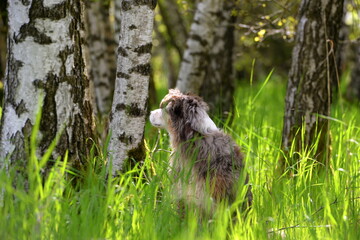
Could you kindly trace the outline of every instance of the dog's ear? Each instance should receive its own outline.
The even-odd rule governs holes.
[[[192,129],[204,135],[207,135],[213,132],[218,130],[218,129],[215,124],[212,120],[207,114],[208,106],[201,98],[194,96],[188,96],[184,105],[186,109],[185,110],[184,112],[186,113],[187,117],[186,121],[190,123]]]

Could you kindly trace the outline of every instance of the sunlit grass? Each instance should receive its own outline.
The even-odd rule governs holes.
[[[228,206],[220,206],[213,218],[200,221],[191,207],[184,216],[180,216],[170,193],[171,181],[168,171],[169,143],[167,134],[147,126],[146,139],[148,155],[145,161],[116,178],[107,177],[105,168],[106,152],[89,160],[90,168],[76,176],[82,179],[75,185],[72,180],[74,171],[66,164],[67,156],[57,159],[53,167],[43,180],[43,165],[48,161],[48,155],[38,159],[34,153],[36,149],[36,139],[31,140],[29,160],[25,179],[19,176],[15,167],[7,174],[4,170],[0,174],[0,184],[2,201],[0,211],[0,239],[248,239],[319,239],[360,239],[360,115],[358,108],[343,102],[341,107],[334,104],[331,121],[332,153],[330,168],[320,170],[314,167],[314,160],[307,150],[299,154],[300,162],[296,176],[278,174],[276,167],[282,153],[280,148],[284,107],[285,87],[277,80],[270,79],[267,83],[254,84],[250,87],[245,83],[238,88],[235,96],[236,108],[230,127],[225,124],[224,131],[230,134],[241,147],[246,156],[246,167],[252,187],[253,197],[252,209],[246,213],[242,212],[240,194],[238,201]]]

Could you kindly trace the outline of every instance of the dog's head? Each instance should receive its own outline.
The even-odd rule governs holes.
[[[193,95],[181,93],[178,89],[170,89],[168,94],[163,99],[160,104],[160,108],[151,112],[150,119],[153,126],[166,129],[171,134],[179,135],[180,140],[189,140],[195,132],[205,135],[211,134],[213,132],[218,130],[215,124],[207,114],[208,106],[200,97]]]

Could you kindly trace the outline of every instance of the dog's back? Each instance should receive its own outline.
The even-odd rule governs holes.
[[[218,131],[206,136],[195,136],[186,142],[180,144],[174,153],[174,158],[172,162],[173,167],[177,173],[182,172],[192,180],[187,182],[187,179],[182,179],[187,184],[195,184],[193,181],[201,182],[202,187],[201,191],[209,192],[209,196],[218,201],[225,198],[234,199],[236,192],[235,185],[239,177],[240,172],[243,168],[243,156],[240,151],[240,149],[229,136],[220,131]],[[196,191],[201,190],[197,186]],[[201,193],[198,195],[206,195],[205,193]]]

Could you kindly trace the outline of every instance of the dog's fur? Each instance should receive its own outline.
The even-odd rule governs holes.
[[[243,169],[243,156],[239,147],[230,137],[217,128],[215,124],[207,114],[208,106],[200,97],[193,95],[183,94],[178,90],[171,89],[161,102],[160,108],[151,112],[150,119],[153,126],[165,129],[169,132],[173,152],[170,163],[172,172],[174,173],[176,179],[174,192],[179,200],[196,205],[200,207],[204,207],[204,200],[211,199],[215,203],[225,199],[232,201],[236,196],[236,187],[240,174]]]

